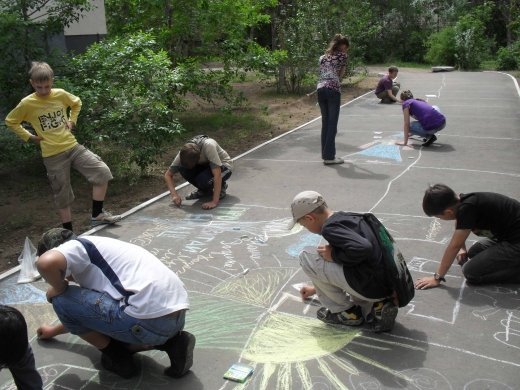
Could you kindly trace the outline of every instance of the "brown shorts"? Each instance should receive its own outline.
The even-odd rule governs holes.
[[[70,182],[70,171],[72,167],[80,173],[92,184],[105,184],[113,178],[110,170],[101,158],[83,146],[79,144],[70,149],[57,155],[42,158],[47,171],[47,175],[52,189],[55,204],[58,209],[66,208],[74,201],[74,194]]]

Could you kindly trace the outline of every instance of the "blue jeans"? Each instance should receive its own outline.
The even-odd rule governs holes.
[[[213,174],[209,164],[205,165],[196,165],[193,169],[188,169],[182,166],[178,168],[179,172],[183,178],[198,189],[205,192],[212,191],[214,182],[213,178]],[[223,185],[231,176],[232,172],[229,168],[225,166],[221,166],[222,178]]]
[[[69,286],[63,294],[57,296],[52,299],[53,307],[58,317],[67,330],[73,334],[80,336],[88,332],[93,331],[103,334],[112,338],[129,344],[158,345],[164,344],[167,340],[175,335],[184,328],[185,316],[185,310],[181,311],[174,315],[170,315],[149,319],[139,319],[131,317],[124,312],[124,306],[120,306],[120,301],[114,299],[106,293],[99,292],[75,286]]]
[[[424,129],[421,124],[417,121],[413,121],[410,125],[410,133],[422,137],[428,137],[445,128],[446,124],[446,122],[445,122],[440,126],[438,128],[427,130]]]
[[[336,156],[335,140],[337,132],[337,126],[339,117],[341,96],[340,92],[324,87],[319,89],[318,90],[318,101],[320,108],[322,119],[321,139],[322,159],[327,160],[333,160]]]

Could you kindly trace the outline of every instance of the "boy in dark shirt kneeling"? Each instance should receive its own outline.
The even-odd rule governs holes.
[[[497,193],[487,192],[477,192],[457,195],[452,189],[443,184],[435,184],[426,190],[423,200],[423,211],[429,216],[433,216],[443,220],[455,220],[455,230],[442,258],[437,270],[433,276],[420,278],[415,285],[419,290],[438,286],[456,258],[462,267],[462,271],[468,282],[472,284],[501,283],[520,283],[520,203],[516,200]],[[467,250],[465,242],[470,233],[483,237]]]

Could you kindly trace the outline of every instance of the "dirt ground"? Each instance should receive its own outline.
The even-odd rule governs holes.
[[[6,172],[0,172],[0,252],[0,272],[18,265],[18,258],[23,249],[25,238],[29,237],[35,246],[43,232],[50,228],[61,226],[59,218],[54,209],[52,198],[42,161],[38,160],[29,166],[15,167]],[[232,157],[239,155],[255,146],[309,121],[319,116],[319,108],[316,103],[316,94],[310,97],[275,95],[273,88],[257,83],[243,83],[236,86],[244,94],[248,101],[247,109],[267,120],[270,126],[266,131],[258,133],[249,133],[246,139],[227,143],[220,141],[229,137],[229,132],[224,128],[209,135],[219,141]],[[160,163],[150,172],[149,176],[141,178],[133,185],[116,178],[110,183],[105,205],[112,213],[122,213],[166,191],[163,176],[164,171],[170,164],[182,141],[177,145],[172,145],[171,149],[161,157]],[[74,230],[77,234],[89,230],[91,199],[91,189],[82,177],[73,177],[73,186],[76,198],[72,206]],[[378,78],[376,73],[371,72],[369,76],[353,83],[344,83],[341,101],[346,102],[374,88]],[[195,108],[192,115],[198,115]]]

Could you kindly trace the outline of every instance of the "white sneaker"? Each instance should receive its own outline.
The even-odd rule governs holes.
[[[93,227],[105,224],[113,224],[120,221],[122,219],[121,215],[113,215],[109,212],[105,210],[103,210],[103,212],[96,217],[92,217],[91,220],[91,226]]]
[[[344,162],[345,161],[341,158],[337,158],[337,157],[332,160],[323,160],[323,163],[326,165],[339,164],[343,164]]]

